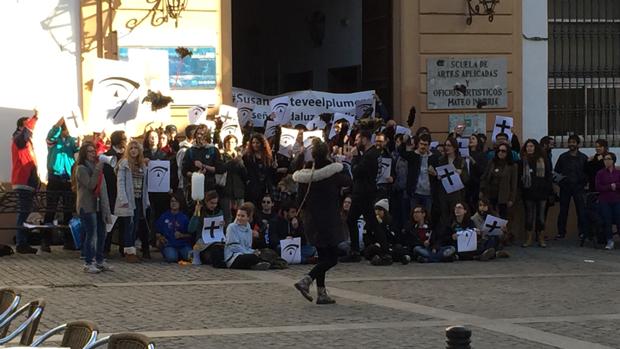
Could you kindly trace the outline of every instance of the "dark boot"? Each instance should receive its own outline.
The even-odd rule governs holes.
[[[327,291],[325,287],[317,287],[317,299],[316,304],[332,304],[336,303],[336,301],[328,295]]]
[[[313,301],[313,297],[310,294],[310,287],[313,281],[311,277],[309,275],[305,275],[301,280],[294,284],[294,287],[301,293],[304,298],[311,302]]]

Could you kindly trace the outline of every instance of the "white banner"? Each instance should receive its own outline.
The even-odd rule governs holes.
[[[291,122],[294,126],[300,124],[306,124],[323,113],[334,113],[338,112],[354,116],[356,115],[356,101],[363,101],[372,100],[373,108],[375,103],[373,90],[359,92],[347,94],[337,94],[310,90],[291,92],[276,96],[271,96],[265,95],[252,91],[233,87],[233,102],[239,109],[241,105],[252,108],[252,118],[256,127],[263,125],[265,120],[272,111],[270,105],[270,100],[280,97],[288,97],[288,108],[287,113],[291,113]]]
[[[297,237],[296,238],[280,240],[281,252],[281,258],[287,261],[288,264],[301,264],[301,238]]]

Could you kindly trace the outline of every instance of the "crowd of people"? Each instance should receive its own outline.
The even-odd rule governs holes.
[[[521,145],[516,137],[501,133],[491,140],[483,133],[464,136],[461,126],[436,143],[429,128],[402,127],[392,120],[365,117],[352,124],[340,119],[330,139],[333,114],[321,115],[326,124],[323,139],[315,138],[311,144],[303,143],[304,126],[297,126],[300,135],[289,151],[280,150],[280,127],[272,137],[264,137],[264,128],[245,125],[241,137],[232,133],[220,138],[222,121],[216,119],[214,129],[204,124],[187,126],[181,136],[174,125],[146,130],[142,136],[131,139],[122,131],[95,134],[86,141],[71,136],[62,118],[48,131],[47,192],[76,192],[75,210],[64,212],[61,222],[67,223],[75,214],[80,218],[83,243],[81,248],[85,272],[96,273],[110,269],[105,260],[114,241],[120,245],[119,252],[129,264],[150,258],[151,247],[157,248],[168,262],[181,263],[197,258],[216,267],[252,269],[282,268],[287,264],[280,258],[280,241],[300,237],[302,262],[316,264],[315,268],[296,285],[305,298],[312,299],[307,290],[314,279],[321,288],[317,302],[332,303],[324,288],[325,272],[338,262],[358,262],[366,257],[372,265],[389,265],[395,262],[450,262],[458,260],[487,260],[510,256],[505,247],[515,243],[513,231],[526,231],[523,247],[548,245],[545,226],[549,207],[559,200],[560,211],[557,221],[557,240],[566,237],[570,199],[575,203],[580,237],[602,238],[606,249],[614,249],[612,225],[620,225],[620,172],[615,168],[616,158],[603,138],[596,142],[596,154],[590,158],[579,151],[580,139],[576,134],[568,139],[568,148],[552,166],[553,138],[528,139]],[[26,205],[39,185],[31,136],[38,117],[36,113],[31,117],[18,119],[13,139],[12,185]],[[171,174],[169,193],[149,192],[147,169],[152,160],[168,161]],[[219,244],[202,241],[204,218],[224,216],[226,239]],[[452,164],[465,187],[456,191],[446,191],[436,168]],[[457,247],[457,233],[466,230],[476,231],[478,244],[474,251],[461,252]],[[488,214],[510,221],[499,236],[485,234],[484,223]],[[18,229],[16,243],[18,253],[36,253],[30,245],[28,229]],[[196,172],[204,175],[204,199],[192,200],[192,177]],[[390,174],[379,184],[377,178],[383,158],[391,159]],[[49,232],[42,237],[41,250],[49,253],[52,238]],[[591,210],[600,218],[600,232],[592,232]],[[518,204],[524,206],[524,220],[512,220]],[[64,234],[64,248],[74,248],[71,234]],[[48,206],[57,205],[60,196],[48,195]],[[468,137],[467,153],[462,151],[459,140]],[[21,228],[28,214],[18,214],[17,225]],[[53,212],[44,218],[50,224],[57,216]]]

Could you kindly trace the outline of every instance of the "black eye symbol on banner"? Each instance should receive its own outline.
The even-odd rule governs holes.
[[[235,125],[230,125],[226,126],[221,129],[221,133],[226,136],[229,135],[235,135],[236,130],[237,126]]]
[[[287,147],[293,144],[295,140],[295,138],[293,135],[289,134],[282,134],[281,137],[281,143],[283,147]]]
[[[109,99],[109,103],[108,110],[111,111],[117,109],[111,118],[115,119],[119,112],[125,105],[134,91],[135,91],[140,87],[140,83],[124,77],[108,77],[100,81],[98,85],[105,91],[104,93]]]
[[[251,116],[252,110],[252,108],[248,107],[242,107],[238,109],[238,114],[243,117],[247,117]]]
[[[204,113],[206,109],[204,107],[198,106],[193,106],[190,111],[191,115],[195,117],[199,117]]]
[[[288,254],[289,256],[293,256],[296,254],[299,247],[300,246],[295,244],[291,244],[287,246],[282,250],[283,254]]]
[[[276,114],[281,115],[283,115],[288,105],[287,103],[276,103],[278,104],[274,105],[273,110]]]
[[[152,173],[154,177],[159,179],[160,180],[158,184],[159,184],[160,186],[164,179],[166,174],[167,174],[168,170],[166,167],[160,166],[155,166],[149,171]]]

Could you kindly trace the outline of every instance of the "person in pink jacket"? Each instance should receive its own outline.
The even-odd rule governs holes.
[[[605,224],[607,243],[605,249],[610,250],[614,249],[614,244],[612,228],[613,223],[620,229],[620,170],[615,168],[616,157],[615,154],[607,152],[603,157],[605,167],[597,172],[595,179],[595,183],[596,189],[599,193],[599,200],[600,208]]]

